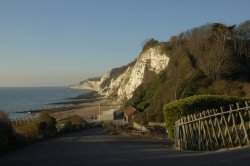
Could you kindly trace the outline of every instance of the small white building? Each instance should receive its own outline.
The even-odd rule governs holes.
[[[98,119],[102,120],[103,121],[107,121],[114,120],[115,116],[114,112],[118,110],[116,109],[111,109],[107,111],[102,111],[100,115],[98,115]]]

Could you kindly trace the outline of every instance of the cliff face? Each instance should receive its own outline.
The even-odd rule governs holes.
[[[97,91],[99,92],[100,91],[99,84],[101,78],[97,78],[95,79],[88,79],[84,81],[82,81],[78,84],[74,85],[71,85],[70,88],[77,89],[85,89]]]
[[[123,101],[132,97],[134,90],[144,81],[146,73],[152,72],[156,74],[163,70],[167,67],[169,60],[168,55],[162,53],[160,46],[156,46],[146,50],[141,53],[136,61],[120,68],[115,68],[108,72],[100,78],[95,80],[90,79],[82,82],[76,85],[70,86],[73,88],[88,89],[97,91],[101,94],[107,97],[112,97],[117,98],[117,101]]]

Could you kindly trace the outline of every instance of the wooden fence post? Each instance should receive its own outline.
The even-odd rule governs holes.
[[[175,146],[180,148],[180,123],[178,119],[175,123],[175,128],[174,132],[176,133],[174,133],[175,137]]]
[[[224,134],[226,137],[226,133],[228,133],[229,141],[230,145],[233,146],[233,143],[231,135],[229,129],[227,122],[224,115],[222,113],[222,118],[224,122],[225,126],[225,130]],[[221,113],[225,112],[224,111],[222,107],[220,107]]]
[[[199,120],[198,134],[199,138],[198,141],[199,139],[198,148],[200,152],[201,150],[201,120]],[[199,114],[200,116],[201,119],[201,113]]]
[[[247,131],[245,125],[244,119],[241,113],[241,111],[239,111],[239,115],[241,120],[241,124],[239,125],[243,128],[244,134],[245,134],[244,139],[247,143],[248,145],[249,143],[249,139]],[[237,106],[238,111],[240,108],[239,103],[236,104]]]

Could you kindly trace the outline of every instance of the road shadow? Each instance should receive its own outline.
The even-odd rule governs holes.
[[[44,141],[9,153],[0,158],[0,166],[26,166],[30,165],[35,166],[53,166],[57,165],[64,166],[80,166],[85,165],[92,166],[106,165],[133,166],[151,166],[157,164],[157,166],[166,165],[200,165],[204,166],[211,165],[228,165],[226,166],[234,165],[238,162],[243,163],[250,163],[250,147],[244,151],[226,152],[205,154],[193,152],[180,152],[172,150],[169,146],[167,140],[161,140],[137,137],[133,137],[117,135],[108,135],[104,134],[101,128],[95,128],[93,129],[88,129],[81,131],[64,135],[56,138]]]

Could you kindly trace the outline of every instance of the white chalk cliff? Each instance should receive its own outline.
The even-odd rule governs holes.
[[[136,61],[120,68],[113,69],[98,79],[90,79],[83,81],[78,84],[71,86],[71,88],[89,89],[97,91],[101,94],[107,97],[113,97],[117,98],[117,101],[122,101],[131,98],[135,90],[143,81],[146,73],[150,71],[156,74],[163,70],[167,67],[169,60],[169,56],[162,52],[159,46],[155,46],[146,50],[141,53]]]

